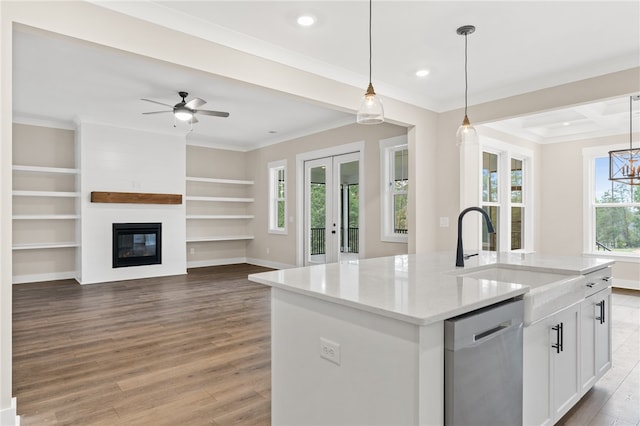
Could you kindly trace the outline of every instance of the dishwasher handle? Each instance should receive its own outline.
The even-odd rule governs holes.
[[[473,347],[480,345],[485,342],[496,338],[516,328],[522,328],[523,324],[523,301],[520,299],[501,303],[457,317],[449,319],[444,321],[445,331],[445,349],[454,351],[462,348]]]
[[[484,331],[478,333],[473,335],[473,341],[476,342],[485,341],[497,335],[502,331],[512,326],[512,320],[508,320],[494,327]]]

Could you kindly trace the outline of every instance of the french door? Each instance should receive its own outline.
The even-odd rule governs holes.
[[[344,259],[358,258],[360,237],[359,232],[360,215],[359,164],[360,153],[352,153],[315,159],[305,161],[304,196],[305,196],[304,213],[305,220],[304,257],[305,265],[337,262]]]

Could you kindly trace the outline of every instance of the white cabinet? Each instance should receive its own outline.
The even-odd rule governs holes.
[[[577,401],[580,395],[579,389],[579,335],[580,303],[576,303],[529,326],[524,328],[523,393],[523,425],[551,425],[563,416]]]
[[[552,387],[552,407],[554,411],[554,420],[558,420],[577,402],[580,396],[579,377],[579,328],[580,304],[570,307],[556,314],[551,331],[552,344],[550,353],[552,360],[551,365]]]
[[[596,382],[611,366],[611,266],[584,275],[584,298],[569,306],[532,324],[524,329],[523,425],[551,425],[557,422]]]
[[[581,394],[586,393],[595,383],[611,366],[611,344],[610,340],[611,332],[610,310],[611,294],[611,287],[606,288],[586,298],[581,305]]]

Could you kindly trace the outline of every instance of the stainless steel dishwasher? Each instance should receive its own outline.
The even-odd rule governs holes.
[[[465,426],[513,426],[522,424],[523,332],[523,300],[510,300],[445,321],[445,425]]]

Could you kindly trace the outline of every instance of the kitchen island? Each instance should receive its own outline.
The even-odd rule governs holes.
[[[442,425],[444,421],[444,320],[515,298],[526,298],[539,274],[546,286],[566,295],[565,288],[578,289],[584,280],[583,275],[607,267],[612,261],[592,258],[572,257],[565,258],[507,253],[486,253],[469,259],[465,268],[454,268],[455,257],[452,252],[388,257],[275,271],[250,275],[249,280],[272,286],[272,424],[321,425]],[[483,277],[479,272],[494,274],[497,266],[515,272],[515,277]],[[541,287],[532,303],[544,299]]]

